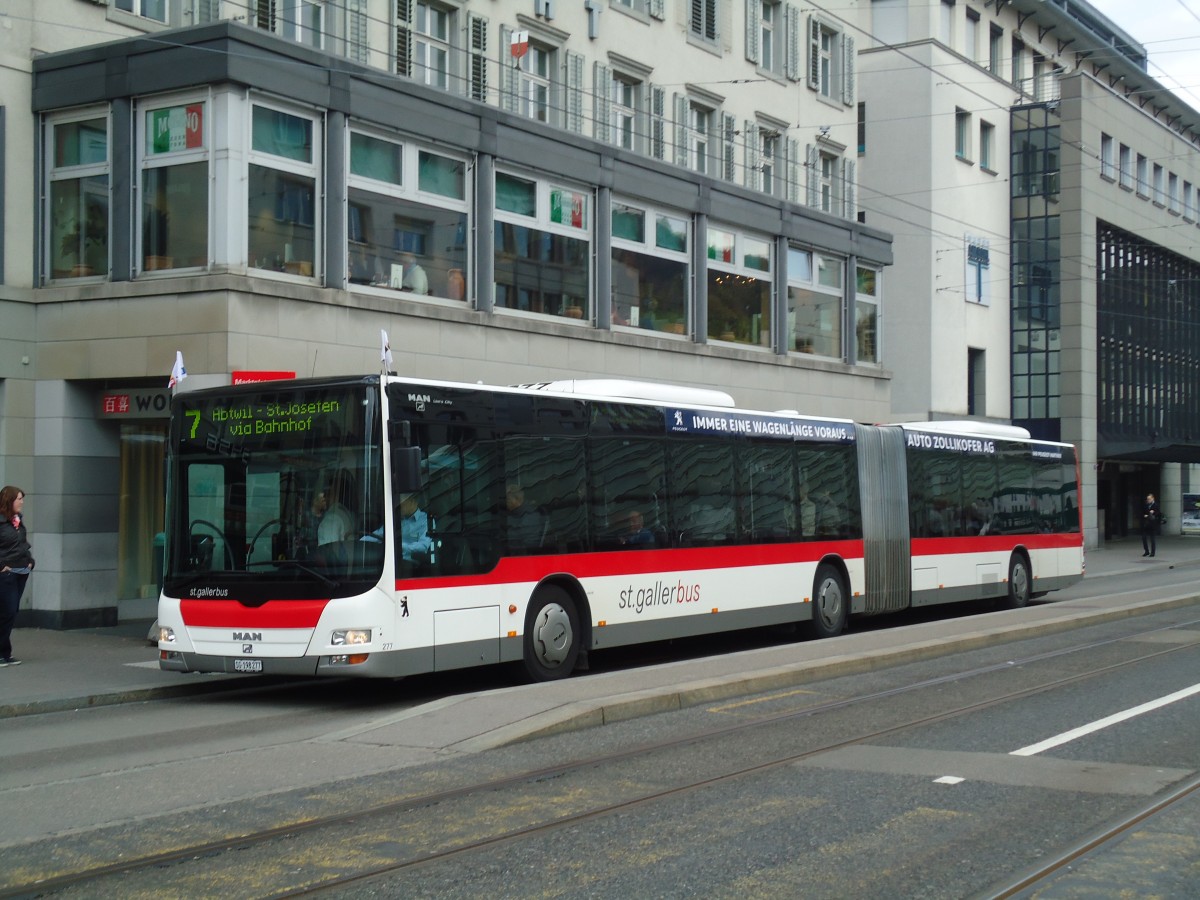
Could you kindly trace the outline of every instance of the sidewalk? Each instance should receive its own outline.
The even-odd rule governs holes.
[[[819,675],[847,674],[881,666],[920,659],[1068,627],[1082,619],[1100,620],[1128,615],[1128,601],[1057,602],[981,617],[963,617],[892,630],[848,634],[833,640],[802,642],[627,671],[581,676],[554,683],[503,689],[505,701],[497,704],[494,691],[456,696],[398,713],[392,720],[374,721],[369,727],[405,729],[408,743],[470,752],[536,735],[632,717],[716,699],[797,684]],[[265,683],[260,679],[238,675],[182,674],[158,670],[157,649],[147,642],[148,623],[133,623],[110,628],[70,631],[19,629],[13,635],[14,651],[24,664],[0,669],[0,718],[253,687]],[[1200,566],[1200,537],[1161,537],[1155,559],[1142,558],[1140,539],[1131,537],[1087,553],[1088,579],[1161,567]],[[1199,587],[1143,606],[1149,608],[1179,605],[1200,596]]]

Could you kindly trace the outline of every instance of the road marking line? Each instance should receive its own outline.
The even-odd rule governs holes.
[[[1010,755],[1031,756],[1118,723],[1154,710],[1191,696],[1200,693],[1200,683],[1158,699],[1118,713],[1036,743],[1011,752]]]
[[[966,780],[965,779],[957,776],[943,776],[933,780],[936,783],[941,784],[956,785]]]

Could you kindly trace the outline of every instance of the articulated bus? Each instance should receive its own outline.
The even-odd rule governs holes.
[[[991,598],[1010,608],[1081,579],[1084,562],[1076,455],[1071,445],[1033,440],[1021,429],[973,423],[881,425],[737,408],[724,392],[638,382],[594,380],[505,387],[414,380],[382,375],[263,383],[189,392],[175,397],[169,437],[166,566],[159,611],[160,666],[175,671],[394,677],[506,662],[520,664],[534,681],[557,679],[585,666],[587,654],[603,648],[793,622],[819,638],[839,635],[850,617],[886,613],[914,606]]]

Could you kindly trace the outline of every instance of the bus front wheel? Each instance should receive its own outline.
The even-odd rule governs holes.
[[[831,565],[821,564],[815,574],[812,602],[812,617],[810,628],[812,636],[818,638],[835,637],[843,632],[847,619],[847,609],[846,592],[839,572]]]
[[[531,601],[527,616],[524,643],[524,669],[532,680],[542,682],[564,678],[571,674],[579,657],[581,633],[576,606],[565,590],[555,586],[544,586],[537,591]]]
[[[1031,576],[1029,567],[1024,556],[1015,552],[1010,561],[1008,583],[1008,592],[1003,604],[1005,608],[1016,609],[1026,607],[1031,597]]]

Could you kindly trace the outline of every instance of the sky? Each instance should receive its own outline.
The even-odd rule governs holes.
[[[1116,25],[1145,47],[1149,60],[1148,73],[1174,92],[1200,113],[1200,0],[1087,0]]]

